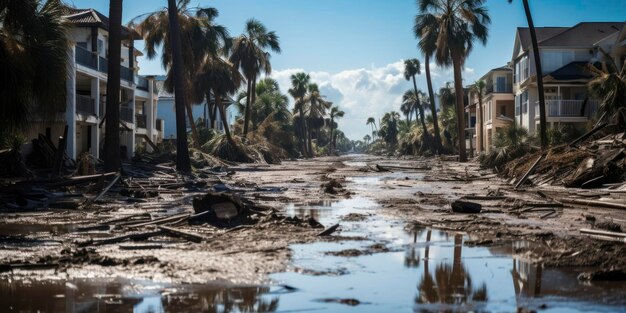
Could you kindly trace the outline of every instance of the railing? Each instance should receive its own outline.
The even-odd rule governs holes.
[[[76,63],[98,71],[102,73],[108,74],[108,59],[97,55],[97,54],[79,46],[75,46],[75,61]],[[120,77],[125,80],[129,82],[133,82],[134,72],[130,68],[126,67],[120,65]],[[145,85],[147,91],[147,82]]]
[[[147,79],[142,76],[138,75],[137,78],[137,88],[145,91],[149,91],[149,82]]]
[[[95,100],[92,98],[88,96],[80,95],[76,95],[76,110],[78,113],[90,115],[95,115]]]
[[[163,131],[163,126],[164,120],[162,119],[156,119],[156,127],[157,131]]]
[[[147,128],[147,116],[142,114],[135,114],[135,122],[137,127],[139,128],[143,128],[143,129]]]
[[[120,109],[120,120],[131,123],[135,122],[134,121],[133,111],[132,108],[124,106],[121,106]]]
[[[586,102],[583,100],[547,100],[546,103],[546,117],[591,117],[597,111],[598,105],[598,100],[588,100],[584,108],[583,105]],[[535,116],[539,118],[539,103],[537,100],[535,107]]]
[[[512,86],[507,84],[506,84],[504,88],[497,88],[497,85],[488,85],[486,89],[486,94],[495,93],[512,93]]]

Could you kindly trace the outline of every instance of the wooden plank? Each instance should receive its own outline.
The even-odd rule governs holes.
[[[527,179],[535,170],[539,164],[542,159],[546,156],[542,155],[533,163],[533,164],[524,175],[516,185],[514,189],[518,189]]]
[[[602,236],[613,237],[622,238],[626,238],[626,233],[614,232],[600,230],[590,229],[586,229],[582,228],[584,229],[580,229],[580,232],[586,234],[597,235]]]
[[[180,237],[190,241],[198,243],[204,241],[206,238],[200,235],[175,228],[167,226],[161,225],[157,226],[161,230],[177,237]]]
[[[150,225],[155,225],[178,221],[178,220],[187,218],[191,215],[188,213],[182,213],[184,214],[179,214],[167,217],[157,219],[146,222],[144,222],[137,224],[127,225],[127,227],[131,228],[135,228],[142,227]]]
[[[580,205],[598,207],[617,209],[626,210],[626,204],[622,204],[611,202],[595,200],[578,199],[564,198],[559,200],[561,201],[560,202]]]

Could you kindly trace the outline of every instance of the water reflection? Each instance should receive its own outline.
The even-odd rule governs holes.
[[[106,282],[82,281],[63,282],[59,281],[31,282],[19,281],[0,281],[0,306],[3,310],[19,312],[136,312],[140,313],[155,312],[212,312],[216,313],[239,312],[275,312],[278,308],[279,300],[277,295],[272,295],[269,287],[261,287],[257,286],[229,288],[223,286],[197,285],[179,285],[174,288],[145,283],[115,280]]]
[[[473,284],[471,276],[468,270],[462,260],[463,236],[457,233],[454,238],[453,260],[452,265],[444,262],[438,262],[435,266],[434,274],[431,272],[429,263],[433,262],[429,259],[430,250],[431,230],[427,230],[426,243],[424,254],[424,271],[418,283],[418,294],[415,299],[416,305],[427,304],[438,304],[461,305],[468,303],[479,302],[483,302],[487,300],[487,286],[484,282],[477,287]]]

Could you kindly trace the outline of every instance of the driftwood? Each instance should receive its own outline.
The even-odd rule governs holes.
[[[111,173],[98,174],[94,175],[78,176],[70,177],[66,179],[60,181],[49,183],[48,186],[53,187],[59,187],[76,185],[82,183],[95,181],[113,176],[118,174],[115,172],[109,172]]]
[[[156,249],[160,249],[164,247],[160,244],[139,244],[135,245],[131,244],[128,244],[124,245],[119,245],[118,247],[122,250],[137,250]]]
[[[340,225],[338,224],[336,224],[319,233],[317,236],[328,236],[335,232],[338,228]]]
[[[463,196],[462,199],[471,200],[483,200],[487,201],[492,200],[504,200],[509,199],[509,197],[503,196],[473,196],[469,195],[467,196]]]
[[[179,214],[162,218],[157,219],[146,222],[142,222],[137,224],[126,225],[130,228],[135,228],[142,227],[150,225],[155,225],[167,223],[174,222],[179,220],[188,218],[191,215],[187,213],[182,213],[184,214]]]
[[[518,189],[528,178],[535,170],[539,164],[542,159],[546,156],[542,155],[533,163],[533,164],[523,176],[517,184],[516,184],[514,189]]]
[[[117,183],[121,177],[118,173],[111,182],[97,195],[93,198],[89,199],[85,201],[84,206],[85,209],[89,208],[89,206],[98,200],[105,194],[109,191],[111,187]]]
[[[589,229],[580,229],[580,232],[584,234],[598,235],[602,236],[615,237],[622,238],[626,238],[626,233],[616,232],[605,231],[601,230]]]
[[[158,226],[158,228],[163,231],[169,234],[174,236],[183,238],[190,241],[198,243],[204,241],[206,238],[200,235],[175,228],[162,225]]]
[[[122,242],[128,240],[145,240],[152,237],[162,235],[164,233],[160,230],[157,231],[153,231],[137,233],[133,233],[119,236],[102,239],[92,240],[86,242],[82,242],[78,244],[79,246],[98,245],[114,244]]]
[[[610,202],[595,200],[572,199],[570,198],[564,198],[559,200],[560,202],[581,205],[599,207],[626,210],[626,204],[622,204]]]

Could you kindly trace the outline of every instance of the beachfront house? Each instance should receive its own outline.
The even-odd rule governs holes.
[[[165,76],[156,76],[155,79],[158,90],[159,88],[158,99],[158,108],[157,117],[159,120],[164,122],[165,126],[163,129],[163,138],[168,140],[176,138],[176,128],[175,103],[174,94],[170,93],[164,88]],[[193,103],[191,106],[195,123],[200,119],[206,128],[210,126],[210,115],[206,103],[206,99],[201,103]],[[234,103],[232,98],[226,97],[223,102],[226,107],[227,124],[232,127],[235,122],[238,115],[238,112],[235,106],[230,104]],[[224,132],[224,122],[217,111],[214,123],[215,127],[219,132]],[[186,115],[186,118],[188,131],[190,132],[189,121]]]
[[[470,138],[475,149],[480,152],[486,152],[490,151],[497,131],[505,127],[514,123],[514,96],[512,92],[512,78],[513,72],[511,68],[503,66],[491,70],[479,79],[486,84],[482,98],[482,104],[479,100],[478,94],[474,92],[468,92],[468,104],[466,110],[470,116],[475,116],[475,122],[476,128],[469,134],[474,134]]]
[[[568,124],[579,129],[585,128],[596,112],[599,104],[597,100],[590,96],[586,85],[593,76],[584,68],[590,63],[595,63],[603,60],[603,55],[600,48],[606,51],[614,51],[618,36],[624,36],[624,22],[583,22],[571,27],[537,27],[536,31],[542,66],[547,122],[549,128]],[[529,30],[523,27],[517,29],[512,58],[509,65],[513,70],[513,92],[515,96],[515,121],[527,129],[532,136],[538,129],[539,121],[539,112],[536,74]],[[618,42],[623,48],[624,41]]]
[[[71,25],[69,32],[71,43],[69,51],[69,66],[71,67],[67,81],[67,103],[64,112],[59,112],[59,116],[51,122],[49,117],[39,120],[34,117],[27,132],[29,141],[43,134],[56,144],[57,138],[63,135],[64,127],[68,125],[67,153],[70,158],[75,159],[83,152],[87,152],[97,158],[101,156],[105,134],[105,116],[108,57],[108,18],[96,10],[90,9],[80,9],[65,7],[65,17]],[[156,144],[162,136],[163,125],[156,120],[157,104],[157,93],[154,78],[138,75],[139,67],[136,59],[143,54],[135,49],[134,41],[142,39],[137,33],[123,26],[122,33],[121,69],[120,140],[120,152],[125,160],[132,158],[135,151],[149,142]],[[32,148],[29,143],[23,148],[27,154]]]

